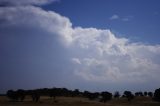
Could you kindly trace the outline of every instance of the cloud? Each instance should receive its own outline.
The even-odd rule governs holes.
[[[119,17],[121,16],[114,14],[116,15],[112,15],[109,19],[112,20],[116,20],[127,21],[125,22],[132,20],[133,18],[133,16],[129,16]]]
[[[77,64],[81,64],[80,60],[77,58],[72,58],[72,61]]]
[[[55,1],[59,1],[57,0],[0,0],[0,4],[3,5],[41,5],[48,4]]]
[[[123,18],[122,21],[129,21],[129,18]]]
[[[58,14],[54,12],[49,11],[47,12],[43,10],[40,8],[32,6],[19,6],[17,7],[1,7],[0,14],[1,15],[3,15],[3,17],[0,17],[0,20],[3,20],[2,24],[4,23],[5,25],[3,26],[25,25],[29,26],[36,27],[46,30],[49,34],[50,33],[60,36],[59,37],[61,36],[60,40],[63,40],[61,41],[66,42],[66,44],[72,41],[71,33],[72,31],[72,27],[71,29],[72,24],[70,22],[68,18],[61,16]]]
[[[133,16],[127,16],[123,18],[122,17],[122,21],[129,21],[133,19]]]
[[[157,12],[152,13],[155,15],[159,15],[159,12],[155,11]]]
[[[115,20],[121,18],[119,16],[115,14],[116,15],[111,16],[110,19],[111,20]]]
[[[66,67],[71,67],[72,70],[68,72],[77,78],[83,79],[83,80],[91,82],[101,82],[106,83],[112,82],[117,83],[136,82],[140,83],[145,82],[152,80],[160,80],[159,76],[160,72],[159,70],[160,68],[160,45],[146,45],[142,43],[136,43],[138,42],[130,43],[130,39],[124,38],[119,38],[108,29],[87,28],[77,27],[72,28],[72,23],[68,18],[57,13],[53,11],[46,11],[39,7],[31,6],[15,6],[11,7],[0,7],[0,20],[3,20],[2,24],[0,24],[0,28],[5,27],[16,26],[20,26],[22,27],[27,26],[31,28],[36,28],[45,32],[44,36],[49,36],[51,35],[66,48],[68,54],[69,51],[68,62],[69,62]],[[112,19],[116,19],[120,17],[115,15]],[[63,61],[63,59],[59,58],[59,61]],[[67,71],[65,68],[61,71]],[[20,32],[21,30],[16,29]],[[64,54],[65,56],[65,51]]]
[[[77,28],[79,29],[75,29],[75,32],[79,32],[74,36],[78,36],[78,39],[75,39],[73,43],[74,47],[79,49],[79,51],[83,51],[83,53],[76,53],[76,57],[80,56],[79,57],[79,62],[80,60],[81,64],[82,67],[78,67],[78,69],[76,69],[75,74],[80,76],[87,80],[91,81],[110,82],[110,81],[115,82],[144,82],[150,79],[157,77],[156,72],[160,73],[159,72],[159,62],[154,59],[159,55],[160,51],[160,45],[154,46],[135,43],[129,43],[129,40],[125,38],[116,38],[115,35],[108,30],[101,30],[89,28],[87,29]]]

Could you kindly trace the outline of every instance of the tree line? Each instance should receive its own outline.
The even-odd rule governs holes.
[[[118,98],[122,97],[123,98],[127,98],[128,101],[130,101],[135,98],[133,97],[142,96],[147,96],[151,98],[156,101],[159,101],[160,103],[160,88],[155,90],[154,94],[153,92],[135,92],[134,94],[130,91],[124,91],[123,95],[119,95],[121,94],[117,91],[113,94],[107,91],[99,92],[94,92],[86,91],[82,92],[78,90],[80,89],[70,90],[66,89],[68,88],[45,88],[41,89],[27,90],[19,89],[15,91],[13,90],[8,90],[6,93],[7,97],[12,101],[16,102],[19,101],[23,102],[26,96],[30,96],[31,97],[33,102],[37,102],[39,101],[41,96],[48,96],[53,99],[54,102],[58,102],[57,101],[56,97],[62,96],[71,97],[81,97],[88,98],[90,100],[97,100],[104,103],[114,98]]]

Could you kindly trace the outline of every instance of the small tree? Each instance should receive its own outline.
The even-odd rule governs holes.
[[[53,98],[54,102],[58,102],[56,99],[56,97],[61,95],[61,93],[62,93],[60,88],[52,88],[50,91],[50,97]]]
[[[153,93],[152,92],[148,92],[148,96],[152,98],[153,97]]]
[[[96,92],[94,93],[89,93],[88,97],[90,101],[91,100],[94,100],[98,98],[99,94],[100,93]]]
[[[6,94],[8,98],[12,101],[17,101],[18,100],[18,96],[16,92],[12,90],[8,90]]]
[[[33,102],[38,102],[40,98],[40,94],[38,90],[36,90],[32,91],[32,94],[31,94]]]
[[[146,95],[148,94],[145,90],[144,95],[144,96],[148,96]]]
[[[160,88],[158,89],[156,89],[154,93],[154,100],[159,101],[160,103]]]
[[[120,94],[117,90],[114,94],[114,98],[119,98],[120,96]]]
[[[139,96],[144,96],[143,93],[144,92],[139,92]]]
[[[21,89],[19,89],[18,91],[17,89],[17,93],[18,99],[22,102],[25,98],[25,91]]]
[[[80,92],[79,89],[75,89],[73,92],[73,96],[79,96]]]
[[[139,93],[137,92],[136,91],[135,96],[139,96]]]
[[[103,92],[101,93],[102,99],[101,98],[100,102],[104,102],[104,103],[112,99],[112,93],[107,92]]]
[[[124,95],[128,100],[129,101],[131,101],[134,97],[134,95],[130,92],[132,91],[126,91],[125,90]]]

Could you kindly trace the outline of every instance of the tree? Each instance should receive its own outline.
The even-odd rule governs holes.
[[[148,96],[152,98],[153,97],[153,93],[152,92],[148,92]]]
[[[8,98],[12,101],[17,101],[18,99],[18,97],[16,92],[12,90],[8,90],[6,94]]]
[[[75,89],[73,92],[73,96],[79,96],[80,92],[79,89]]]
[[[146,95],[148,94],[145,90],[144,95],[144,96],[148,96]]]
[[[38,102],[40,98],[40,94],[38,90],[33,90],[31,95],[32,97],[33,102]]]
[[[17,89],[17,93],[16,91],[18,98],[19,100],[20,98],[21,103],[25,98],[25,91],[21,89],[19,89],[18,91]]]
[[[158,89],[156,89],[154,93],[154,98],[152,98],[156,101],[159,101],[160,103],[160,88]]]
[[[25,98],[25,91],[21,89],[16,90],[18,91],[8,90],[7,92],[7,96],[10,100],[15,101],[21,101],[22,102]]]
[[[120,94],[117,90],[114,94],[114,98],[119,98],[120,96]]]
[[[139,92],[139,96],[144,96],[143,93],[144,92]]]
[[[135,96],[144,96],[143,93],[144,92],[137,92],[136,91]]]
[[[54,102],[58,102],[56,99],[56,97],[62,95],[62,92],[60,88],[52,88],[50,91],[50,97],[53,98]]]
[[[102,99],[101,98],[100,102],[104,102],[104,103],[112,99],[112,93],[107,92],[103,92],[101,93]]]
[[[127,101],[131,101],[134,97],[134,96],[131,91],[125,91],[123,95],[129,100]]]
[[[137,92],[136,91],[135,96],[139,96],[139,93]]]
[[[97,92],[93,93],[86,91],[84,91],[83,96],[89,99],[89,100],[93,100],[97,99],[100,94]]]

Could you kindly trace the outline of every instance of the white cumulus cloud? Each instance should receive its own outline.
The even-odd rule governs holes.
[[[69,67],[73,67],[72,74],[81,78],[88,81],[108,82],[112,81],[113,82],[144,82],[151,80],[160,80],[159,76],[160,72],[159,70],[160,68],[160,45],[146,45],[142,43],[130,43],[128,38],[119,38],[115,35],[108,29],[87,28],[77,27],[73,28],[71,22],[68,18],[61,15],[53,11],[46,11],[38,7],[30,6],[20,6],[16,7],[0,7],[0,20],[3,20],[1,26],[1,27],[16,26],[21,25],[22,27],[25,25],[38,28],[45,31],[47,36],[48,33],[54,36],[67,48],[70,53],[70,56],[72,61],[78,65],[72,64]],[[111,19],[116,19],[120,17],[115,15]]]

